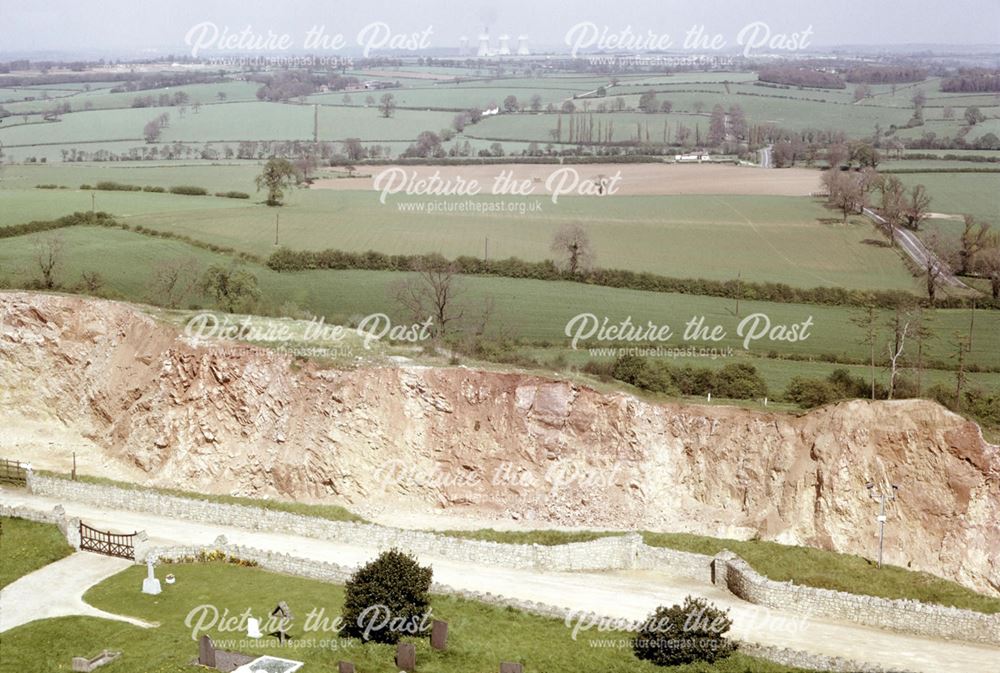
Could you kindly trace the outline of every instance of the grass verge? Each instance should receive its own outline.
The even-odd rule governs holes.
[[[892,599],[907,599],[971,610],[989,614],[1000,613],[1000,599],[981,594],[946,579],[896,566],[885,565],[880,569],[871,561],[860,556],[758,540],[744,541],[682,533],[642,532],[643,538],[647,545],[709,555],[714,555],[726,548],[742,557],[759,573],[775,581],[791,581],[800,585]],[[552,545],[587,541],[622,533],[593,531],[500,531],[484,529],[471,531],[445,531],[452,537],[508,543]]]
[[[55,525],[5,517],[0,519],[0,588],[7,586],[19,578],[71,554],[73,550]]]

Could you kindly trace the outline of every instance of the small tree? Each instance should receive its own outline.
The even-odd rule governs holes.
[[[42,288],[50,290],[57,286],[56,273],[62,264],[64,243],[63,237],[59,234],[36,240],[35,247],[36,259],[41,275],[40,283]]]
[[[634,652],[637,658],[661,666],[673,666],[701,661],[711,663],[728,656],[735,651],[736,645],[724,637],[733,624],[727,612],[716,607],[705,599],[687,596],[683,605],[661,606],[647,618],[634,643]]]
[[[393,94],[387,93],[380,98],[379,108],[381,115],[385,118],[391,118],[396,108],[395,100]]]
[[[432,580],[432,568],[420,566],[415,558],[395,549],[382,553],[374,560],[357,570],[345,584],[345,594],[342,614],[343,624],[341,635],[386,644],[396,644],[404,632],[419,635],[419,628],[424,625],[429,603],[429,592]]]
[[[566,269],[572,274],[588,269],[593,262],[594,254],[589,237],[584,229],[579,224],[566,224],[561,227],[554,236],[551,246],[551,251],[563,260]]]
[[[286,158],[271,158],[266,163],[262,173],[256,179],[257,191],[266,188],[268,196],[266,202],[268,206],[279,206],[284,195],[284,188],[294,186],[299,182],[300,176],[297,170]]]
[[[416,261],[413,268],[415,275],[395,286],[395,299],[411,316],[418,323],[433,318],[433,333],[436,338],[444,338],[451,324],[462,320],[466,310],[461,301],[462,289],[456,267],[453,263],[436,256],[427,256]]]
[[[971,126],[983,121],[985,121],[985,117],[978,106],[969,106],[964,113],[964,117],[967,123]]]
[[[150,281],[150,303],[157,303],[168,308],[177,308],[197,288],[199,275],[199,265],[197,259],[192,256],[163,260],[154,267]]]
[[[159,118],[150,121],[144,125],[143,133],[146,143],[153,143],[160,138],[162,125]]]
[[[220,307],[230,313],[234,313],[249,310],[260,297],[260,292],[256,276],[246,270],[213,265],[206,270],[200,282],[200,288],[205,294],[214,298]]]

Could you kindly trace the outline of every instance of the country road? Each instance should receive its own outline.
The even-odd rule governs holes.
[[[934,268],[940,272],[939,281],[951,287],[966,289],[971,289],[954,275],[949,267],[926,248],[916,235],[911,232],[898,227],[894,227],[894,235],[896,240],[909,257],[922,269],[926,269],[929,259]],[[862,210],[866,216],[882,226],[887,225],[886,220],[870,209],[866,207]]]
[[[650,571],[584,572],[553,572],[490,567],[422,555],[421,561],[433,565],[435,581],[455,588],[495,594],[630,620],[642,620],[659,605],[680,603],[687,594],[701,595],[730,610],[734,623],[732,635],[741,640],[847,658],[898,670],[932,673],[965,673],[990,670],[1000,658],[1000,644],[996,647],[919,637],[766,609],[745,602],[712,585]],[[348,545],[332,541],[167,518],[139,512],[106,509],[32,495],[23,490],[0,487],[0,503],[46,511],[62,503],[68,516],[79,517],[91,526],[123,532],[145,529],[154,545],[210,544],[221,534],[231,543],[286,553],[295,556],[355,566],[369,560],[379,551],[375,548]]]

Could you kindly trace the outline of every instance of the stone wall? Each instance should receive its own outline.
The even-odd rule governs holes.
[[[893,600],[797,585],[790,582],[774,581],[757,573],[741,558],[731,552],[721,552],[712,562],[712,579],[715,584],[726,588],[735,595],[749,602],[772,608],[823,618],[852,622],[874,627],[924,636],[979,642],[1000,645],[1000,614],[989,615],[973,611],[929,604],[908,600]]]
[[[63,505],[57,505],[50,513],[25,507],[16,507],[0,504],[0,517],[17,518],[35,522],[56,525],[67,540],[68,544],[76,550],[80,549],[80,519],[67,517]]]
[[[28,487],[32,493],[48,497],[75,501],[108,508],[145,512],[155,515],[254,530],[271,531],[384,550],[396,548],[419,555],[509,568],[572,571],[634,568],[642,538],[635,534],[603,538],[589,542],[554,546],[509,544],[461,539],[433,533],[398,529],[375,525],[336,521],[250,506],[228,504],[164,495],[146,489],[129,489],[29,474]]]
[[[420,556],[502,567],[556,571],[626,569],[650,569],[717,584],[744,600],[771,608],[925,636],[1000,644],[1000,616],[903,600],[891,600],[812,588],[773,581],[756,573],[741,558],[727,551],[713,557],[670,549],[647,547],[638,534],[619,535],[588,542],[552,546],[508,544],[460,539],[433,533],[390,528],[371,524],[346,523],[249,506],[233,505],[164,495],[145,489],[126,489],[29,474],[28,486],[32,493],[111,508],[143,512],[253,530],[275,531],[382,550],[395,547]],[[258,560],[261,566],[279,572],[302,573],[334,573],[328,577],[341,577],[332,570],[323,570],[279,554]],[[144,544],[137,542],[136,559],[145,559]],[[321,575],[303,574],[321,580]]]

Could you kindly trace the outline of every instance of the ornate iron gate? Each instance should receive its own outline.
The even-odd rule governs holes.
[[[80,549],[84,551],[90,551],[106,555],[134,560],[134,538],[137,533],[127,534],[119,534],[98,530],[80,522]]]

